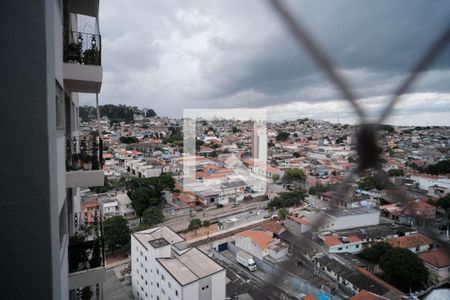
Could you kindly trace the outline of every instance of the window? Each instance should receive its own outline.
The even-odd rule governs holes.
[[[145,267],[145,273],[147,273],[147,269]]]
[[[156,273],[159,274],[159,269],[158,270],[157,268]]]
[[[165,293],[164,289],[161,289],[163,295],[165,295]]]
[[[175,292],[176,296],[178,296],[178,291],[176,289]]]
[[[159,289],[159,283],[157,282],[156,284]]]
[[[164,282],[165,278],[163,274],[162,273],[161,277]]]
[[[145,285],[147,285],[148,284],[146,280],[145,281]]]
[[[171,288],[171,284],[172,283],[168,282],[168,287]]]
[[[209,285],[206,285],[206,289],[210,288],[209,287]]]

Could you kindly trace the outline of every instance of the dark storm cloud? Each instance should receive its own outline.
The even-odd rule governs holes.
[[[317,68],[310,58],[293,40],[289,33],[265,1],[143,1],[108,0],[101,2],[100,20],[103,43],[104,80],[101,97],[104,102],[124,103],[155,108],[162,115],[181,116],[183,107],[277,107],[281,117],[283,105],[300,102],[313,104],[321,102],[327,103],[341,99],[340,95]],[[388,95],[405,76],[408,71],[430,44],[450,22],[450,1],[445,0],[361,1],[320,1],[287,1],[292,10],[320,43],[336,64],[338,69],[350,82],[360,97],[367,99]],[[450,47],[414,87],[411,92],[446,97],[449,90]],[[419,106],[426,110],[428,106],[423,100]]]

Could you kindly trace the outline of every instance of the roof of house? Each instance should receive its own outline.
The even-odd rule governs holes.
[[[282,224],[276,221],[272,220],[268,220],[268,221],[263,222],[260,226],[263,230],[273,232],[271,233],[279,234],[284,231],[286,230]]]
[[[433,244],[435,242],[433,240],[421,234],[414,234],[410,235],[385,240],[393,247],[405,248],[407,249],[414,248],[418,246],[427,245]]]
[[[345,244],[344,239],[344,238],[336,236],[324,236],[326,237],[322,237],[322,239],[327,246],[330,247]],[[361,240],[359,237],[355,236],[350,236],[345,238],[349,243],[354,243],[361,242]]]
[[[246,230],[237,234],[239,236],[247,237],[251,239],[253,241],[262,249],[267,249],[270,243],[273,241],[272,234],[268,232],[257,230]]]
[[[446,252],[443,248],[434,248],[432,250],[418,254],[419,258],[420,258],[425,262],[433,266],[438,268],[442,268],[450,266],[450,254]]]
[[[99,206],[99,202],[97,198],[95,197],[96,198],[91,198],[85,201],[82,201],[80,205],[82,209],[92,208],[97,207]]]
[[[354,295],[350,300],[386,300],[389,299],[372,293],[366,290],[361,290],[358,294]]]
[[[321,300],[313,294],[309,294],[302,298],[304,300]]]
[[[293,216],[289,216],[287,217],[297,223],[307,225],[311,225],[311,223],[304,217],[297,217]]]

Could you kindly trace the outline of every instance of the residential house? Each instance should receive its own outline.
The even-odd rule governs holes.
[[[431,239],[419,233],[418,234],[414,234],[406,236],[402,236],[395,238],[388,239],[385,241],[393,247],[408,249],[414,253],[419,253],[424,252],[430,250],[434,246],[435,242]]]
[[[443,248],[435,248],[428,251],[424,252],[418,254],[418,256],[424,263],[431,273],[435,274],[440,282],[447,280],[450,276],[450,254]]]
[[[285,243],[280,241],[278,238],[274,238],[272,233],[260,230],[246,230],[235,235],[235,242],[236,246],[240,248],[254,256],[262,260],[264,257],[269,256],[276,260],[283,258],[288,252],[288,247]]]

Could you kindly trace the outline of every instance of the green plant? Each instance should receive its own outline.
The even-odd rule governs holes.
[[[83,52],[83,63],[86,65],[99,65],[100,61],[100,53],[98,49],[99,48],[90,48],[92,49],[88,49]]]
[[[76,43],[72,42],[72,43],[67,44],[66,49],[66,59],[67,61],[71,61],[81,63],[81,50],[82,46],[81,43],[77,42]]]

